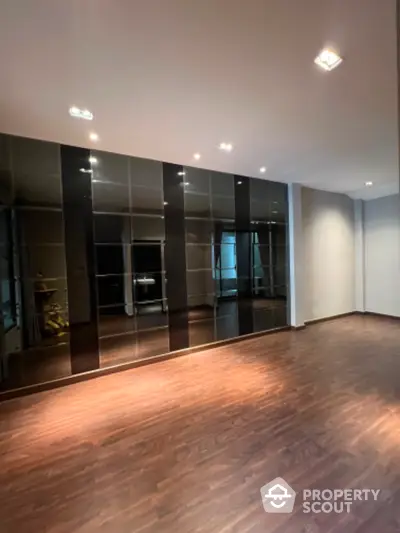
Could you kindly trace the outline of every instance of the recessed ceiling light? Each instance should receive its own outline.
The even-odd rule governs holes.
[[[267,169],[266,167],[261,167],[260,169],[260,173],[265,173]]]
[[[233,148],[233,145],[230,143],[226,143],[222,142],[224,143],[220,143],[219,148],[220,150],[228,152],[231,152]]]
[[[93,113],[86,109],[81,109],[75,106],[72,106],[69,110],[70,117],[71,116],[75,118],[79,118],[87,120],[93,120]]]
[[[91,157],[90,155],[89,160],[90,163],[95,165],[95,163],[96,165],[98,161],[96,157],[92,156]]]
[[[314,62],[319,66],[325,70],[330,71],[340,65],[343,60],[337,53],[330,49],[327,48],[322,50],[320,54],[315,58]]]
[[[96,142],[98,141],[99,137],[97,133],[93,132],[91,133],[90,133],[89,137],[91,141]]]
[[[373,182],[371,181],[367,181],[366,183],[365,181],[365,186],[368,187],[369,187],[373,186]]]
[[[201,154],[199,153],[195,153],[193,156],[195,160],[199,160],[201,158]]]

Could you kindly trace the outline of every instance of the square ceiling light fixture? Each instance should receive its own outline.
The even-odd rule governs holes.
[[[321,51],[319,55],[315,58],[314,63],[323,69],[327,71],[331,71],[342,63],[343,59],[334,51],[332,49],[326,48]]]
[[[69,114],[74,118],[80,118],[86,120],[93,120],[93,113],[86,109],[79,109],[78,107],[74,106],[69,109]]]

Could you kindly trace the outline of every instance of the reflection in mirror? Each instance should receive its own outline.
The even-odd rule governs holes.
[[[160,301],[148,301],[138,302],[136,306],[136,312],[137,330],[146,330],[168,326],[167,303],[165,299]]]
[[[197,194],[185,193],[184,198],[184,202],[185,216],[187,217],[210,218],[211,214],[210,197],[206,195],[202,194]]]
[[[214,219],[233,220],[235,219],[235,202],[234,198],[228,198],[220,196],[213,196],[212,201],[212,214]]]
[[[129,196],[129,188],[126,186],[105,182],[100,182],[92,181],[93,210],[96,212],[113,213],[130,213]]]
[[[114,244],[129,244],[131,241],[131,220],[129,216],[125,215],[94,214],[94,237],[95,243]]]
[[[186,235],[186,242],[188,243],[207,244],[211,244],[213,236],[213,224],[210,220],[189,219],[185,219]]]
[[[214,202],[215,195],[216,196],[228,198],[234,198],[234,179],[233,175],[217,172],[211,172],[211,187],[213,199]]]
[[[188,296],[193,296],[209,294],[214,294],[214,287],[213,272],[211,269],[209,270],[187,271],[186,275],[187,279],[187,292]]]
[[[161,190],[154,190],[146,188],[146,187],[131,185],[131,202],[132,212],[138,214],[156,215],[163,216],[164,212],[164,208],[163,195]]]
[[[159,355],[168,353],[170,350],[168,328],[160,328],[160,329],[145,331],[138,331],[137,358],[139,359],[147,359]]]
[[[99,338],[100,366],[102,368],[109,367],[131,362],[137,359],[137,333],[127,333]]]
[[[61,206],[62,201],[61,186],[61,173],[60,148],[58,144],[30,139],[15,137],[11,137],[11,161],[13,173],[15,202],[20,205],[34,205],[50,207],[54,207]]]
[[[208,245],[204,245],[186,244],[186,265],[188,270],[211,269],[213,264],[212,255],[212,247]]]
[[[95,184],[122,185],[127,191],[129,184],[129,157],[124,156],[108,152],[97,151],[93,150],[90,156],[89,161],[91,165],[92,173],[92,182]]]
[[[130,157],[130,166],[131,186],[140,186],[161,191],[162,189],[162,181],[163,177],[162,172],[162,162],[133,157]]]
[[[191,347],[198,346],[210,343],[215,341],[216,336],[215,329],[215,322],[213,318],[208,320],[198,320],[189,323],[189,343]]]
[[[202,295],[188,296],[188,317],[189,321],[201,320],[214,318],[215,310],[215,298],[214,294],[200,294]]]
[[[132,234],[134,242],[148,241],[157,242],[161,242],[165,241],[165,227],[164,218],[159,216],[136,216],[136,215],[132,217]]]

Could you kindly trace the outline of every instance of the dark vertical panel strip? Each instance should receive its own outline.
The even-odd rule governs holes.
[[[168,301],[170,346],[171,351],[187,348],[189,343],[186,274],[185,227],[184,218],[184,203],[183,170],[181,166],[167,163],[163,163],[164,208],[166,241],[165,250],[165,263],[167,283],[166,288]]]
[[[79,169],[91,170],[89,161],[90,151],[86,149],[61,145],[61,160],[63,199],[63,208],[65,241],[70,337],[71,366],[73,374],[89,371],[99,368],[99,354],[96,287],[95,282],[93,225],[91,183],[91,174],[83,172]]]
[[[251,254],[252,248],[250,214],[250,182],[249,178],[239,176],[235,176],[235,215],[236,237],[237,272],[238,280],[238,315],[239,335],[245,335],[253,332],[252,292],[252,275]]]

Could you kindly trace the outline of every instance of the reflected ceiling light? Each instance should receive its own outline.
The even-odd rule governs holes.
[[[267,169],[264,165],[263,167],[260,168],[260,173],[265,173]]]
[[[314,63],[326,71],[330,71],[340,65],[343,60],[338,54],[331,49],[327,48],[321,51],[319,55],[315,58]]]
[[[238,181],[237,184],[240,185],[242,184],[242,181]]]
[[[186,174],[186,172],[184,171],[180,171],[176,174],[179,176],[185,176]]]
[[[366,183],[365,181],[365,186],[368,187],[369,187],[373,186],[373,182],[371,181],[367,181]]]
[[[273,210],[272,213],[273,214],[278,214],[278,211],[277,210]]]
[[[90,169],[80,168],[80,172],[83,173],[92,174],[93,171]]]
[[[75,106],[72,106],[69,110],[70,117],[71,116],[75,118],[79,118],[87,120],[93,120],[93,113],[86,109],[81,109]]]
[[[165,201],[163,203],[164,206],[168,205],[168,203],[169,202]]]
[[[186,181],[184,182],[183,183],[184,186],[189,186],[190,184],[191,183]]]
[[[97,133],[93,132],[91,132],[89,136],[89,137],[91,141],[96,142],[99,140],[99,137]]]
[[[230,143],[226,143],[222,142],[221,144],[220,142],[219,148],[220,150],[228,152],[231,152],[233,148],[233,145]]]
[[[94,165],[98,163],[98,161],[96,157],[92,156],[89,157],[89,161],[91,164],[95,164]]]
[[[201,158],[201,154],[199,153],[195,153],[193,156],[195,160],[199,160]]]

